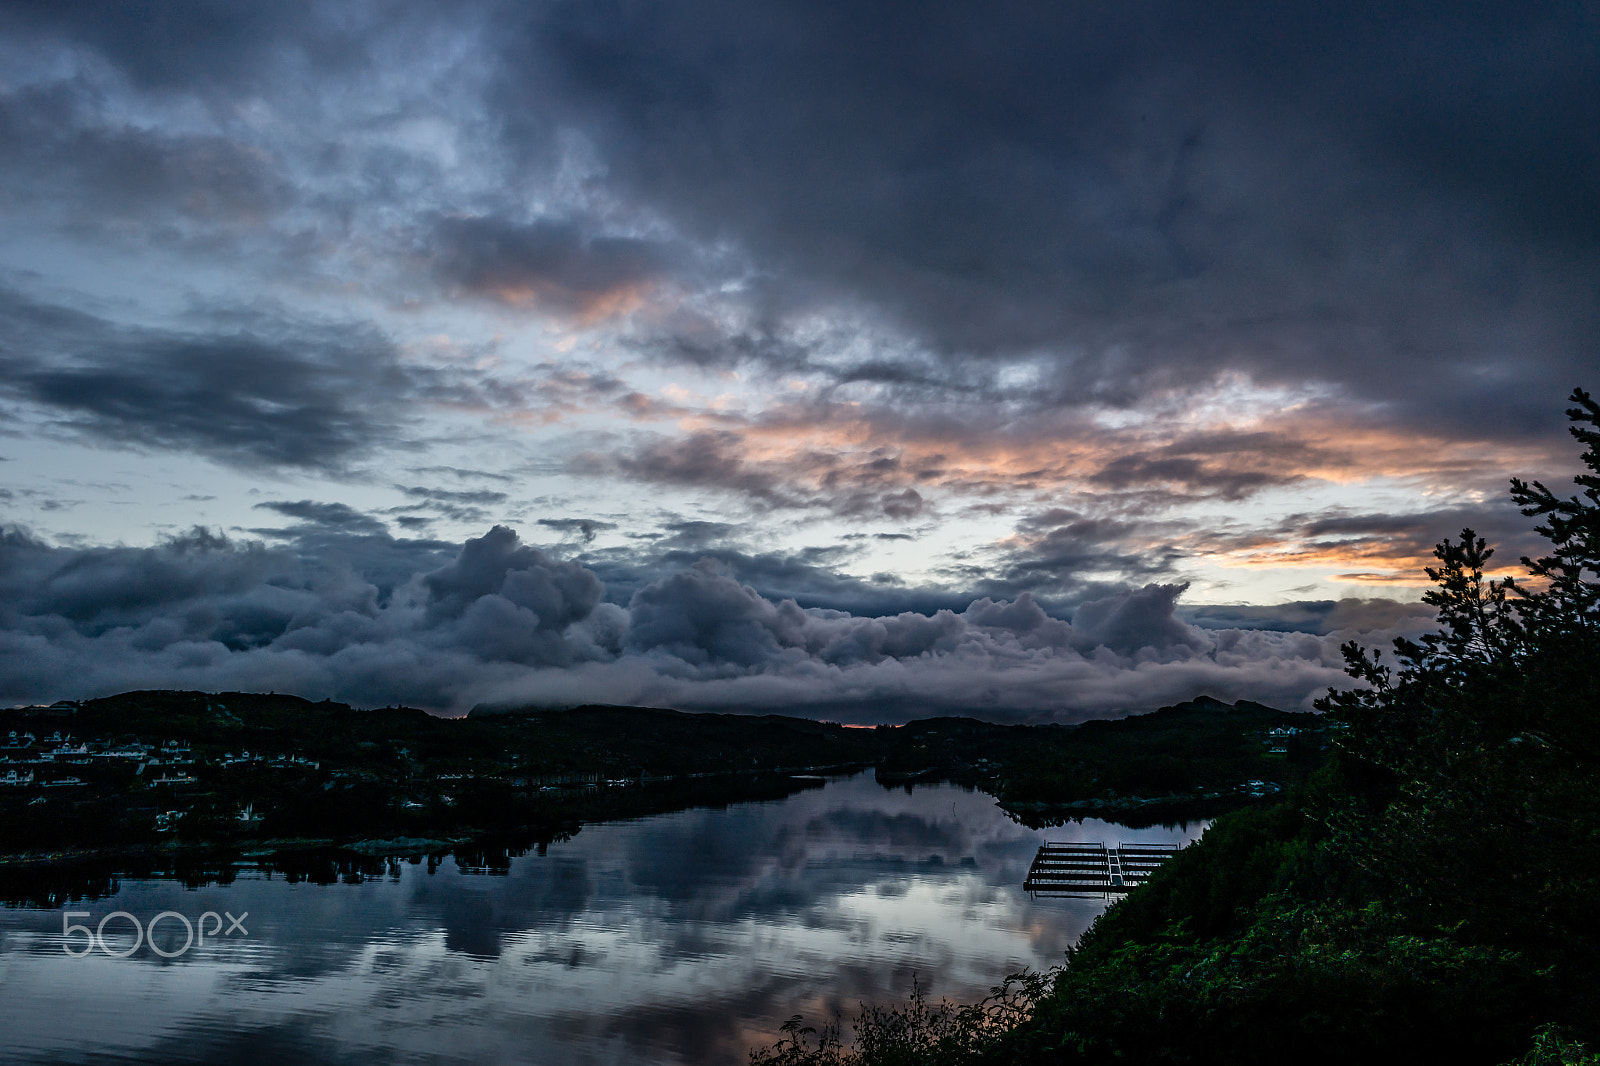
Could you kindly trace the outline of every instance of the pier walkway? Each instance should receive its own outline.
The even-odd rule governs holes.
[[[1052,896],[1098,896],[1125,893],[1147,880],[1151,873],[1178,850],[1176,846],[1150,844],[1122,843],[1110,848],[1100,842],[1081,842],[1069,843],[1047,842],[1039,850],[1030,868],[1023,887],[1032,894]]]

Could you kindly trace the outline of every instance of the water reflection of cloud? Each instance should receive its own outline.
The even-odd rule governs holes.
[[[60,954],[60,911],[0,911],[0,979],[9,994],[0,1011],[18,1061],[115,1056],[134,1061],[249,1059],[257,1046],[312,1065],[376,1050],[406,1061],[741,1062],[750,1039],[766,1039],[796,1010],[822,1014],[904,996],[914,972],[931,994],[972,999],[1015,969],[1052,966],[1103,905],[1096,900],[1029,900],[1018,887],[1039,839],[1178,839],[1195,834],[1157,828],[1132,832],[1089,821],[1039,833],[1008,819],[985,795],[948,786],[886,791],[864,775],[776,801],[588,827],[573,839],[514,861],[505,876],[481,876],[446,862],[433,871],[415,864],[358,885],[285,884],[244,870],[234,884],[192,892],[163,881],[126,882],[114,898],[83,905],[92,923],[111,910],[250,911],[250,938],[163,963],[146,952],[127,960],[70,960]],[[53,1022],[63,1002],[94,1002],[100,1023],[67,1032]]]
[[[948,854],[963,854],[969,843],[963,826],[953,820],[932,819],[907,812],[886,813],[878,810],[849,808],[831,810],[807,823],[806,830],[809,837],[826,839],[841,838],[849,841],[892,849],[913,849]]]

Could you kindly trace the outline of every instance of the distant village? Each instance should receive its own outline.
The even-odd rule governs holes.
[[[526,719],[509,718],[467,725],[399,709],[365,712],[288,697],[238,696],[227,701],[200,694],[154,693],[111,698],[122,705],[88,707],[72,701],[0,710],[0,852],[35,856],[72,848],[177,842],[213,844],[265,839],[330,840],[413,833],[455,834],[491,825],[546,822],[551,811],[595,806],[595,796],[675,783],[689,785],[735,773],[780,775],[819,768],[810,761],[796,766],[777,753],[744,759],[741,771],[692,764],[675,773],[636,764],[619,739],[609,747],[527,735]]]
[[[112,739],[102,736],[75,737],[69,726],[8,730],[0,747],[0,787],[50,789],[111,785],[136,788],[183,787],[201,785],[199,773],[209,769],[208,777],[233,770],[321,770],[322,761],[297,752],[225,751],[212,755],[198,753],[185,738],[165,738],[152,742]],[[555,791],[576,787],[627,787],[672,778],[677,775],[616,777],[599,772],[568,774],[517,775],[486,767],[477,772],[442,772],[426,776],[441,783],[494,779],[516,788]],[[57,719],[70,716],[80,707],[75,701],[58,701],[54,704],[11,708],[10,714]],[[331,781],[358,776],[373,779],[374,774],[335,770],[329,774]],[[415,765],[417,761],[407,747],[393,749],[401,761]],[[409,800],[401,806],[420,808],[423,804]],[[250,821],[248,810],[240,810],[240,821]]]
[[[320,769],[320,761],[298,753],[224,752],[213,757],[196,753],[186,738],[165,738],[155,741],[115,740],[100,736],[75,737],[69,726],[8,729],[0,745],[0,788],[36,790],[30,806],[46,804],[50,789],[183,789],[201,784],[196,772],[202,767],[225,773],[234,768]],[[14,707],[11,714],[48,720],[71,717],[80,707],[75,701],[58,701],[47,706]],[[183,811],[160,811],[156,820],[158,830],[172,831]],[[237,815],[241,823],[258,819],[248,803]]]

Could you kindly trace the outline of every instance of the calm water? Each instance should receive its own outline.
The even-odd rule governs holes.
[[[1201,828],[1136,830],[1090,821],[1037,833],[1015,824],[986,795],[947,785],[888,791],[867,773],[780,800],[586,827],[573,839],[515,861],[506,875],[404,864],[362,884],[294,884],[248,869],[231,885],[194,890],[163,880],[126,881],[114,897],[65,908],[89,913],[88,926],[119,909],[146,921],[162,911],[248,913],[239,932],[165,960],[143,945],[126,958],[66,956],[62,911],[0,909],[0,1058],[8,1062],[196,1061],[342,1063],[379,1054],[383,1063],[740,1063],[793,1012],[818,1018],[904,997],[914,972],[935,998],[976,999],[1008,972],[1052,966],[1105,905],[1100,900],[1031,900],[1019,886],[1041,839],[1187,841]],[[133,947],[132,925],[117,917],[105,929],[111,951]],[[174,954],[185,942],[180,922],[163,919],[157,946]]]

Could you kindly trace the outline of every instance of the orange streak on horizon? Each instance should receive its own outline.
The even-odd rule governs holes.
[[[1303,542],[1288,538],[1254,548],[1196,554],[1220,566],[1232,569],[1292,569],[1324,571],[1325,579],[1332,581],[1426,587],[1434,583],[1424,572],[1425,567],[1438,565],[1430,549],[1425,553],[1403,545],[1406,539],[1373,537],[1354,542],[1332,543]],[[1525,576],[1520,566],[1511,565],[1485,570],[1485,577]]]

